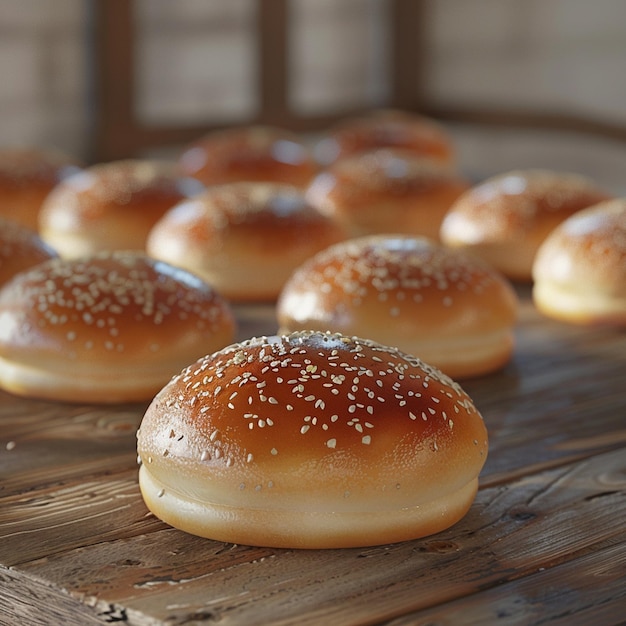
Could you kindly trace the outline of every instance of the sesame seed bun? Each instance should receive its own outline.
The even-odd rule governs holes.
[[[432,119],[424,116],[401,111],[384,109],[345,119],[331,127],[315,146],[315,152],[319,161],[326,165],[346,157],[380,148],[398,148],[411,151],[417,156],[424,157],[444,163],[451,164],[455,158],[455,150],[452,139],[445,127]]]
[[[0,150],[0,216],[21,224],[33,230],[37,230],[40,209],[45,199],[54,187],[65,178],[79,170],[79,163],[67,155],[55,150],[27,147],[7,147]]]
[[[533,267],[533,299],[538,309],[546,315],[562,321],[581,324],[606,324],[626,326],[626,198],[603,202],[579,212],[562,222],[548,237],[539,248]]]
[[[305,332],[282,336],[254,338],[204,357],[186,368],[160,391],[146,412],[138,432],[139,484],[147,507],[162,520],[184,531],[220,541],[287,548],[334,548],[382,544],[416,538],[439,532],[460,520],[471,506],[478,486],[478,476],[487,456],[487,432],[480,414],[460,386],[434,368],[396,350],[366,340],[316,332]]]
[[[538,248],[551,231],[566,218],[578,211],[609,198],[608,194],[597,187],[594,182],[585,177],[574,174],[540,169],[511,171],[491,178],[465,192],[451,207],[441,225],[440,238],[443,243],[451,247],[463,248],[484,259],[511,279],[529,282],[531,278],[533,261]]]
[[[513,331],[517,316],[518,300],[509,282],[484,262],[458,251],[449,250],[428,239],[401,235],[380,235],[349,240],[330,247],[310,259],[297,269],[285,285],[277,304],[278,323],[282,332],[308,329],[327,330],[369,338],[413,354],[455,378],[464,378],[485,374],[501,368],[511,357],[514,341]]]
[[[427,236],[437,240],[442,220],[452,204],[470,185],[449,166],[416,155],[410,151],[395,149],[381,149],[341,159],[316,176],[307,189],[307,199],[324,214],[329,216],[343,226],[351,236],[395,232]]]
[[[56,252],[42,240],[36,232],[20,223],[5,219],[0,217],[0,286],[20,272],[58,256]]]
[[[272,183],[233,183],[209,188],[202,194],[171,209],[152,229],[147,242],[147,250],[150,255],[194,272],[215,286],[225,297],[234,302],[275,300],[291,272],[307,258],[322,249],[344,238],[344,232],[333,221],[316,211],[305,199],[301,191],[294,186]]]
[[[179,167],[182,172],[197,179],[206,185],[211,185],[247,181],[284,183],[302,187],[308,183],[316,172],[318,167],[309,149],[297,135],[284,129],[269,126],[253,125],[214,131],[195,141],[184,149],[178,160]]]
[[[43,205],[39,217],[39,231],[43,239],[59,252],[63,258],[76,258],[110,250],[144,250],[146,238],[150,229],[166,211],[180,201],[202,190],[202,186],[196,181],[181,177],[172,165],[164,162],[141,160],[124,160],[90,166],[61,182],[49,195]]]
[[[113,252],[78,260],[53,259],[21,273],[0,289],[0,387],[15,394],[73,402],[111,403],[148,400],[185,364],[204,353],[231,343],[234,337],[233,317],[225,302],[213,289],[191,274],[137,253]]]

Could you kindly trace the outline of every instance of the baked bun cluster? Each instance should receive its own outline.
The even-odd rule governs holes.
[[[210,133],[189,145],[179,156],[178,161],[181,172],[197,179],[207,186],[211,185],[247,181],[284,183],[302,187],[308,184],[318,168],[309,148],[297,135],[281,128],[254,125],[217,131]]]
[[[344,232],[334,221],[320,213],[307,202],[302,191],[294,186],[275,183],[247,183],[241,182],[210,187],[192,199],[181,203],[166,213],[151,230],[146,247],[150,255],[194,272],[216,287],[220,293],[233,302],[275,300],[284,283],[295,268],[316,252],[344,238]]]
[[[69,175],[75,173],[79,168],[78,162],[62,152],[37,148],[23,147],[6,147],[0,150],[0,216],[21,224],[33,230],[37,230],[39,213],[43,202],[52,189]]]
[[[440,238],[442,242],[451,247],[463,248],[483,258],[510,278],[521,281],[531,281],[533,261],[538,248],[551,231],[570,215],[610,197],[591,180],[576,174],[539,169],[513,171],[494,176],[466,191],[452,206],[446,216],[441,227]]]
[[[426,238],[397,235],[381,235],[353,239],[338,243],[312,257],[296,270],[284,287],[277,304],[277,319],[282,332],[310,329],[332,331],[369,338],[413,354],[455,378],[466,378],[485,374],[499,369],[509,361],[514,347],[514,328],[517,320],[518,302],[515,292],[508,281],[484,262],[458,251],[448,249]]]
[[[426,236],[437,240],[444,216],[459,196],[469,188],[469,183],[452,168],[439,162],[421,157],[410,151],[397,149],[380,149],[347,157],[336,162],[317,175],[307,190],[307,197],[311,203],[346,229],[353,237],[379,233],[396,232]]]
[[[79,260],[53,259],[20,273],[0,289],[0,387],[18,395],[73,402],[113,403],[148,400],[178,371],[192,360],[207,352],[221,348],[234,340],[234,320],[228,305],[212,288],[188,272],[154,260],[140,253],[110,252]]]
[[[165,162],[144,160],[124,160],[93,165],[62,181],[46,198],[39,216],[39,231],[42,237],[65,258],[75,258],[109,250],[144,250],[146,238],[150,229],[167,210],[180,201],[202,190],[202,186],[196,181],[182,177],[173,165]]]
[[[56,252],[41,239],[37,232],[17,222],[0,217],[0,287],[18,273],[58,256]]]
[[[455,146],[447,130],[437,122],[425,116],[394,110],[380,110],[343,120],[329,129],[315,147],[315,152],[319,161],[326,165],[348,156],[381,148],[396,148],[411,151],[418,156],[449,164],[455,162]]]
[[[479,412],[459,385],[437,370],[409,355],[367,340],[315,331],[257,338],[229,346],[186,367],[160,391],[146,411],[138,433],[139,483],[147,507],[164,522],[193,534],[225,542],[287,548],[333,548],[374,545],[407,540],[438,532],[461,520],[472,504],[488,449],[487,432]]]
[[[533,297],[536,307],[547,316],[567,322],[582,324],[607,324],[626,326],[626,199],[621,198],[603,202],[579,212],[565,220],[547,237],[538,250],[533,267]]]

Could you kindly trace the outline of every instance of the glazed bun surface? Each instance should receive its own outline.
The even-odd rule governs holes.
[[[626,199],[622,198],[603,202],[581,211],[565,220],[548,236],[539,249],[533,267],[533,299],[538,309],[549,317],[568,322],[582,324],[610,324],[626,326]]]
[[[256,338],[227,347],[190,365],[164,387],[146,411],[138,433],[139,480],[143,498],[152,512],[166,523],[190,533],[217,540],[243,544],[291,548],[334,548],[383,544],[425,536],[447,528],[464,516],[476,495],[479,474],[487,455],[487,432],[479,412],[458,384],[415,358],[370,341],[316,332],[306,332],[283,336]]]
[[[207,351],[215,350],[231,343],[234,337],[234,321],[230,309],[213,289],[191,274],[136,253],[115,252],[101,254],[81,260],[53,259],[21,273],[0,289],[0,387],[18,395],[74,402],[111,403],[148,400],[183,366]]]
[[[343,120],[332,127],[318,143],[315,150],[320,162],[326,165],[348,156],[381,148],[396,148],[408,150],[419,156],[450,164],[455,161],[455,148],[451,136],[441,124],[425,116],[394,110],[381,110]]]
[[[56,252],[44,242],[35,231],[17,222],[5,219],[0,217],[0,287],[20,272],[58,256]]]
[[[344,241],[317,254],[296,270],[284,287],[277,304],[277,316],[280,329],[285,332],[308,329],[327,330],[365,337],[396,347],[437,367],[453,378],[464,378],[486,374],[502,367],[510,359],[514,345],[514,330],[518,309],[517,296],[508,281],[485,263],[461,252],[447,249],[425,238],[396,235],[379,235]]]
[[[609,198],[608,194],[598,188],[593,181],[579,175],[540,169],[513,171],[493,177],[465,192],[450,209],[441,226],[440,240],[448,246],[464,248],[483,258],[513,280],[531,281],[532,266],[536,252],[541,243],[558,224],[571,215],[580,210]]]
[[[184,174],[194,177],[207,186],[237,182],[269,182],[289,184],[300,187],[306,186],[318,169],[309,149],[297,135],[286,130],[270,126],[247,126],[212,132],[194,142],[183,151],[178,160],[180,169]]]
[[[470,186],[461,176],[448,166],[420,157],[406,150],[382,149],[356,155],[338,161],[316,176],[307,189],[307,199],[322,212],[333,219],[350,233],[353,237],[379,233],[396,232],[426,236],[437,240],[443,218],[453,203]]]
[[[231,301],[274,301],[292,271],[307,258],[322,249],[344,238],[344,231],[331,220],[314,209],[306,200],[301,190],[290,185],[266,183],[235,183],[208,188],[204,193],[174,207],[153,228],[147,241],[147,252],[153,256],[196,273],[214,286]]]
[[[59,151],[26,147],[8,147],[0,150],[0,216],[21,224],[33,230],[37,230],[39,214],[43,202],[52,189],[65,178],[79,170],[79,163],[69,156]]]
[[[39,231],[43,239],[53,247],[65,258],[76,258],[110,250],[144,250],[146,238],[150,229],[167,210],[180,201],[203,190],[198,182],[180,176],[172,165],[164,162],[143,160],[124,160],[93,165],[66,179],[49,194],[42,208],[39,218]]]

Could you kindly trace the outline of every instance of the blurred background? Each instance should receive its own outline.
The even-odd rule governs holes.
[[[270,123],[313,135],[344,116],[378,107],[396,107],[420,112],[445,122],[458,141],[461,168],[476,179],[515,167],[545,166],[588,174],[615,192],[626,194],[626,8],[624,0],[279,0],[0,0],[0,145],[24,144],[59,148],[88,162],[175,153],[182,145],[209,130],[235,124]]]

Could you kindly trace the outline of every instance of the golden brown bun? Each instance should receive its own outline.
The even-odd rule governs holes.
[[[373,545],[407,540],[438,532],[457,522],[471,507],[487,452],[487,432],[481,416],[460,386],[433,368],[415,358],[366,340],[313,332],[253,339],[204,357],[182,371],[156,397],[145,414],[137,438],[141,464],[139,480],[143,498],[153,513],[165,522],[190,533],[226,542],[289,548],[333,548]]]
[[[53,259],[19,274],[0,290],[0,387],[15,394],[72,402],[112,403],[149,400],[183,366],[208,351],[215,350],[231,343],[234,337],[233,315],[224,300],[210,287],[193,275],[138,253],[115,252],[101,254],[81,260]]]
[[[611,197],[587,178],[573,174],[538,169],[512,171],[489,179],[464,193],[451,208],[442,224],[440,238],[448,246],[464,248],[481,257],[513,280],[530,281],[533,261],[539,245],[560,222],[576,212]]]
[[[39,213],[43,202],[52,189],[65,178],[79,169],[78,163],[68,156],[60,152],[35,148],[15,148],[0,149],[0,216],[21,224],[33,230],[37,230]]]
[[[322,215],[310,206],[299,189],[289,185],[266,183],[234,183],[209,188],[204,193],[173,208],[153,228],[147,241],[147,252],[153,256],[194,272],[216,287],[224,296],[233,301],[274,300],[291,272],[307,258],[322,249],[344,238],[344,232],[330,219]]]
[[[195,181],[181,177],[173,166],[163,162],[140,160],[123,160],[91,166],[63,181],[49,195],[44,203],[39,218],[40,235],[65,258],[76,258],[108,250],[143,250],[149,230],[166,211],[178,202],[200,191],[203,187]]]
[[[626,199],[622,198],[600,203],[577,213],[560,224],[547,238],[538,250],[533,267],[533,299],[538,309],[546,315],[562,321],[581,324],[610,324],[626,326]]]
[[[308,188],[307,197],[313,205],[348,230],[351,236],[395,232],[426,236],[437,240],[442,220],[452,204],[470,186],[461,176],[445,165],[416,156],[410,152],[393,149],[383,149],[361,154],[338,161],[316,177]]]
[[[317,145],[315,151],[320,162],[327,165],[339,159],[380,148],[396,148],[409,150],[419,156],[450,164],[455,161],[455,148],[451,137],[446,129],[440,124],[425,116],[392,110],[382,110],[343,120],[330,129]]]
[[[455,378],[465,378],[485,374],[501,368],[511,358],[514,342],[513,331],[517,316],[518,300],[509,282],[483,262],[458,251],[449,250],[427,239],[398,235],[382,235],[349,240],[328,248],[306,262],[294,273],[283,289],[277,305],[277,314],[280,330],[284,332],[308,329],[329,330],[369,338],[413,354]]]
[[[0,287],[20,272],[58,256],[54,250],[42,241],[37,233],[19,223],[0,217]]]
[[[308,148],[298,136],[286,130],[269,126],[247,126],[211,132],[187,147],[179,157],[179,166],[182,172],[199,180],[206,185],[211,185],[247,181],[286,183],[301,187],[308,184],[318,168]]]

